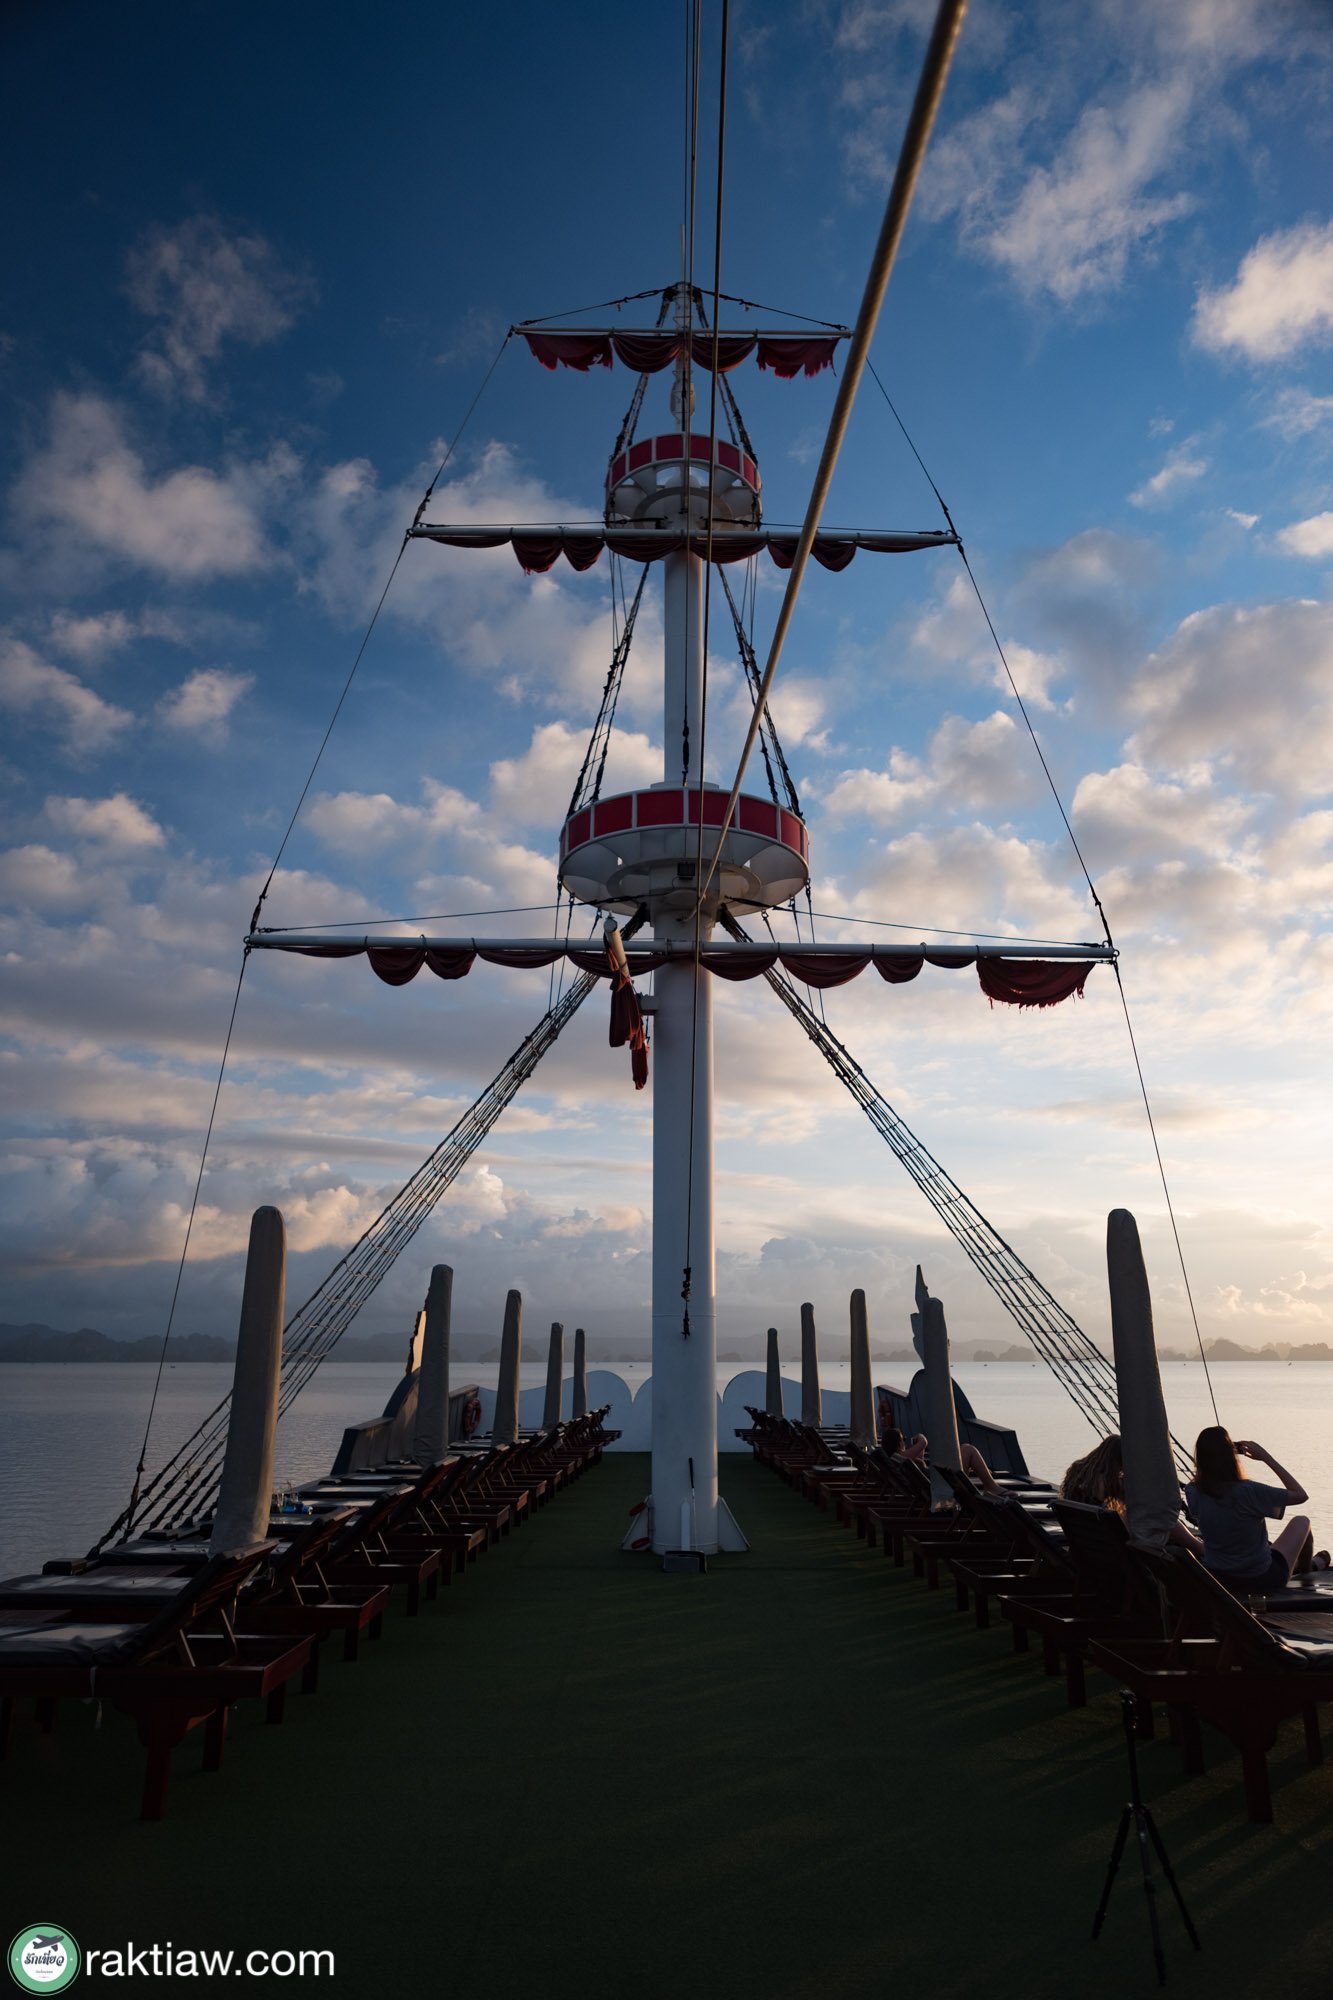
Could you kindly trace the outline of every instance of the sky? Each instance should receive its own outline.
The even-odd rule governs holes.
[[[4,9],[0,525],[0,1035],[4,1318],[139,1337],[164,1327],[248,921],[409,520],[513,323],[666,285],[679,274],[686,6],[384,10],[147,0],[128,10],[47,0]],[[973,0],[872,356],[958,526],[1114,931],[1203,1334],[1249,1343],[1333,1339],[1329,1039],[1333,1018],[1333,223],[1329,208],[1333,18],[1305,0]],[[510,554],[409,547],[310,787],[265,906],[274,925],[469,916],[460,931],[542,935],[553,921],[555,843],[612,648],[607,566],[526,578]],[[803,589],[772,703],[809,821],[819,937],[923,937],[930,928],[1078,940],[1099,934],[1086,886],[956,554],[862,556]],[[389,988],[353,963],[254,956],[247,968],[176,1321],[181,1332],[233,1331],[250,1210],[275,1201],[288,1219],[292,1303],[319,1281],[545,1011],[548,977],[479,966],[466,982]],[[1140,1217],[1163,1344],[1193,1338],[1114,979],[1095,970],[1084,999],[1047,1012],[990,1008],[970,975],[930,970],[904,988],[867,978],[826,996],[828,1023],[929,1148],[1084,1326],[1105,1337],[1104,1216],[1125,1205]],[[761,983],[717,992],[719,1343],[794,1328],[808,1298],[836,1355],[852,1286],[865,1288],[875,1342],[902,1344],[919,1260],[959,1339],[1009,1341],[1016,1333],[865,1121]],[[736,0],[731,9],[722,249],[723,290],[782,314],[853,320],[933,8],[919,0]],[[506,1287],[520,1286],[530,1318],[647,1338],[652,1090],[637,1096],[590,1000],[361,1317],[361,1334],[408,1326],[435,1260],[453,1263],[458,1330],[498,1333]],[[510,340],[430,504],[436,520],[592,519],[633,378],[546,372]],[[939,527],[939,505],[873,382],[863,385],[825,519],[843,527]],[[760,459],[768,520],[799,522],[835,391],[832,376],[781,383],[746,363],[731,379]],[[661,776],[660,593],[650,578],[607,778],[616,787]],[[709,776],[729,783],[746,716],[730,630],[710,628]],[[706,0],[700,214],[711,217],[721,7]],[[754,633],[762,657],[783,579],[759,559]],[[696,277],[712,272],[711,223],[700,222]]]

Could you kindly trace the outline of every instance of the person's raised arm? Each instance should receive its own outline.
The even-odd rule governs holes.
[[[1300,1505],[1308,1499],[1308,1493],[1292,1474],[1282,1467],[1266,1449],[1254,1441],[1236,1441],[1235,1448],[1240,1455],[1265,1463],[1282,1483],[1292,1501]]]

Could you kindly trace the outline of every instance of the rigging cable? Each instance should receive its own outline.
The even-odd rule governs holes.
[[[949,509],[897,409],[872,364],[868,368],[940,506],[954,539],[958,552],[1081,871],[1113,957],[1111,961],[1187,1301],[1215,1421],[1221,1422],[1166,1170],[1139,1053],[1117,951],[1104,908],[986,602]]]
[[[148,1446],[168,1345],[171,1335],[200,1194],[202,1181],[238,1010],[241,990],[250,954],[248,946],[243,951],[208,1120],[201,1150],[198,1170],[177,1270],[134,1480],[126,1514],[126,1533],[127,1537],[139,1502]]]
[[[130,1525],[138,1504],[147,1448],[197,1207],[249,955],[248,947],[243,953],[227,1030],[173,1291],[142,1444],[126,1518]],[[252,913],[249,928],[254,931],[280,862],[392,585],[411,536],[405,533],[286,827]],[[445,452],[417,510],[413,526],[418,524],[433,492],[498,365],[511,336],[507,333]]]
[[[761,686],[763,702],[767,702],[828,493],[890,277],[968,0],[940,0],[853,332],[848,353],[775,628]],[[698,884],[701,900],[717,868],[762,714],[759,707],[752,716],[706,879]]]

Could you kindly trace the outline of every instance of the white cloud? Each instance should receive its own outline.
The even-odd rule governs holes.
[[[1260,519],[1260,515],[1243,512],[1229,508],[1225,510],[1228,517],[1246,531],[1254,527]]]
[[[34,713],[51,718],[63,736],[68,749],[85,755],[104,749],[134,720],[130,713],[106,701],[67,670],[45,663],[26,642],[0,639],[0,705],[18,713]]]
[[[102,886],[82,872],[73,858],[42,843],[30,843],[0,854],[0,889],[17,909],[62,914],[86,907],[98,897]]]
[[[86,662],[94,662],[114,651],[122,649],[135,636],[136,626],[122,611],[114,611],[80,618],[66,613],[57,613],[51,620],[50,643],[60,651]]]
[[[1333,606],[1307,600],[1286,600],[1252,606],[1218,605],[1190,615],[1144,665],[1130,689],[1130,706],[1143,718],[1127,749],[1134,760],[1180,772],[1203,761],[1229,768],[1240,783],[1297,797],[1318,797],[1333,790]]]
[[[589,730],[557,721],[534,728],[528,749],[521,756],[498,760],[490,765],[492,811],[501,821],[518,826],[539,826],[548,834],[562,823],[588,744]],[[617,730],[612,736],[603,788],[604,795],[658,782],[662,772],[662,751],[644,735]]]
[[[1268,414],[1261,420],[1265,427],[1275,429],[1286,441],[1291,442],[1316,432],[1333,423],[1333,395],[1317,395],[1304,388],[1289,386],[1278,393]]]
[[[984,677],[1005,694],[1011,694],[1009,679],[979,609],[972,586],[965,576],[955,576],[939,601],[917,620],[912,639],[936,660],[966,668],[971,679]],[[1049,688],[1063,669],[1062,661],[1011,638],[1005,642],[1005,655],[1018,692],[1029,706],[1049,710],[1055,706]]]
[[[79,838],[96,841],[110,849],[128,851],[160,847],[165,839],[162,828],[139,804],[122,792],[95,801],[78,797],[49,796],[45,803],[45,816],[58,828]]]
[[[180,732],[194,732],[217,741],[225,736],[227,719],[237,703],[254,684],[254,674],[238,673],[219,668],[197,670],[159,703],[158,712],[166,726]]]
[[[1196,440],[1190,438],[1173,450],[1159,470],[1128,496],[1131,504],[1142,509],[1166,505],[1183,489],[1205,475],[1209,468],[1208,459],[1192,455]]]
[[[1202,853],[1217,859],[1228,855],[1253,818],[1253,809],[1240,799],[1219,790],[1210,769],[1198,768],[1181,780],[1160,780],[1136,764],[1123,764],[1107,772],[1086,774],[1076,789],[1071,808],[1081,841],[1094,868],[1111,861],[1121,865],[1133,856],[1160,859],[1182,853]]]
[[[937,806],[946,809],[1000,808],[1030,797],[1033,785],[1033,769],[1027,736],[1005,711],[996,711],[982,721],[970,722],[959,716],[947,716],[931,738],[925,764],[895,748],[885,772],[862,768],[841,773],[824,800],[826,809],[833,818],[877,824],[893,823],[907,813]]]
[[[1195,343],[1216,353],[1238,352],[1253,362],[1285,360],[1307,346],[1327,346],[1333,339],[1333,225],[1310,222],[1262,238],[1245,256],[1231,285],[1199,292],[1192,328]]]
[[[1333,512],[1327,511],[1295,523],[1278,532],[1276,539],[1279,545],[1292,555],[1315,559],[1333,555]]]
[[[198,214],[172,229],[154,228],[130,255],[127,267],[127,292],[136,306],[159,324],[139,357],[142,374],[156,388],[176,390],[197,401],[206,394],[206,364],[216,359],[226,340],[254,346],[272,342],[287,329],[314,290],[308,278],[284,268],[270,244],[259,235],[229,235],[214,218]]]
[[[976,211],[969,235],[990,259],[1008,269],[1026,288],[1047,291],[1064,305],[1122,283],[1130,252],[1148,246],[1165,225],[1190,212],[1195,203],[1186,193],[1156,194],[1149,191],[1177,154],[1190,101],[1189,87],[1179,79],[1132,90],[1117,106],[1088,106],[1049,167],[1035,166],[1007,213],[982,219]]]
[[[190,580],[252,572],[268,563],[268,550],[253,503],[265,482],[285,474],[286,462],[275,457],[264,466],[234,469],[225,478],[201,466],[186,466],[155,479],[127,438],[121,414],[99,396],[59,394],[53,399],[49,442],[27,461],[12,494],[13,512],[27,528],[92,547],[178,579]]]

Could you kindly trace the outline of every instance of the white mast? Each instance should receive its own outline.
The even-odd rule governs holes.
[[[717,1410],[713,1132],[714,1073],[712,979],[684,957],[659,969],[656,977],[653,1046],[652,1481],[654,1549],[692,1547],[711,1553],[717,1549]],[[686,548],[664,558],[664,787],[697,786],[703,775],[700,763],[704,652],[702,559]],[[681,893],[676,907],[661,903],[652,910],[654,937],[693,948],[696,933],[706,943],[714,927],[716,903],[696,914],[691,894]],[[670,405],[682,432],[689,433],[694,399],[686,352],[677,361]],[[689,290],[682,283],[676,295],[676,323],[688,334],[691,317]],[[694,492],[688,477],[680,490],[680,526],[692,525]],[[688,858],[679,864],[683,892],[688,892],[697,869]],[[689,1300],[681,1296],[689,1269]]]

